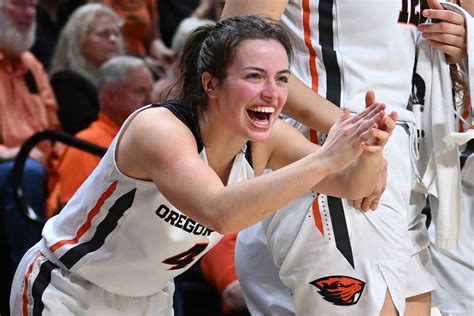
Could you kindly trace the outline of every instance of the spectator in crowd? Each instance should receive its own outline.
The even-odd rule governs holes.
[[[57,106],[47,75],[42,66],[28,50],[34,41],[35,5],[32,1],[21,1],[1,0],[0,5],[0,72],[0,183],[2,193],[2,209],[10,244],[12,248],[12,262],[16,265],[23,254],[30,246],[40,238],[40,229],[29,224],[19,213],[12,198],[10,184],[13,162],[23,142],[35,133],[44,129],[59,129],[60,125],[56,114]],[[45,143],[32,150],[31,157],[27,162],[25,170],[28,181],[25,181],[25,193],[31,204],[41,215],[44,211],[46,192],[47,171],[52,154],[52,149],[50,144]]]
[[[70,134],[75,134],[79,131],[86,128],[98,118],[99,104],[97,89],[98,71],[100,66],[111,57],[121,54],[123,49],[122,39],[120,28],[122,21],[113,10],[102,4],[95,3],[81,6],[73,13],[61,32],[53,58],[50,71],[51,83],[58,101],[59,108],[58,113],[63,129]]]
[[[118,56],[110,59],[101,66],[99,71],[98,88],[99,92],[100,108],[98,119],[87,128],[77,133],[76,137],[96,144],[105,148],[109,146],[124,121],[132,112],[140,107],[150,103],[150,95],[153,83],[151,72],[143,60],[136,57],[126,56]],[[56,180],[51,193],[48,214],[48,218],[65,205],[76,191],[92,172],[100,161],[100,157],[72,147],[68,147],[60,158],[56,172]]]
[[[2,299],[0,313],[8,315],[7,301],[12,272],[27,249],[39,240],[41,236],[41,228],[31,223],[21,215],[14,202],[11,182],[12,178],[13,160],[16,156],[22,143],[36,132],[45,129],[58,129],[57,106],[47,75],[42,66],[32,54],[28,52],[35,39],[35,2],[23,0],[0,0],[0,184],[0,230],[5,239],[1,241],[3,258],[0,270],[2,282],[7,284],[4,292],[2,287]],[[39,214],[44,214],[45,202],[47,191],[47,172],[52,156],[52,149],[49,143],[42,143],[31,152],[31,156],[26,162],[23,176],[29,180],[24,182],[24,193],[30,204]]]

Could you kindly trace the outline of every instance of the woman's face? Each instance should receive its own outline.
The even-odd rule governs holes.
[[[118,25],[114,21],[113,19],[107,16],[101,16],[92,22],[89,33],[87,34],[82,47],[85,58],[96,67],[99,68],[101,64],[110,58],[119,54],[121,49],[121,33]]]
[[[246,40],[240,44],[234,59],[227,72],[227,76],[216,89],[215,97],[219,110],[229,124],[247,139],[254,141],[264,140],[268,137],[270,129],[281,112],[283,106],[287,99],[288,93],[288,81],[290,74],[287,53],[281,44],[274,40],[258,40]]]

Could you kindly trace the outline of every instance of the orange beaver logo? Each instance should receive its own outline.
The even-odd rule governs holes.
[[[334,275],[336,276],[331,276],[325,277],[309,282],[320,290],[317,292],[326,300],[333,303],[334,305],[347,306],[356,304],[360,298],[362,294],[363,290],[365,286],[365,282],[348,276]]]

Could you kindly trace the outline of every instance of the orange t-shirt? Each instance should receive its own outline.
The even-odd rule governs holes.
[[[57,212],[61,206],[64,206],[93,171],[100,162],[101,157],[73,147],[67,147],[59,159],[57,167],[54,174],[54,179],[50,195],[48,198],[47,217],[49,218]],[[77,138],[85,140],[105,148],[109,147],[113,139],[119,130],[119,127],[103,114],[99,113],[98,119],[87,128],[79,132],[75,135]]]
[[[51,87],[49,83],[49,79],[40,62],[30,53],[26,52],[13,62],[0,50],[0,144],[4,145],[11,148],[20,146],[31,136],[37,132],[47,129],[60,129],[60,124],[57,115],[57,104]],[[46,158],[50,157],[52,150],[50,142],[42,142],[37,147],[44,152]]]

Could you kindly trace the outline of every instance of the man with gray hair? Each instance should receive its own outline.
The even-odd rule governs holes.
[[[86,129],[77,133],[76,137],[96,144],[103,147],[108,147],[117,133],[120,127],[128,116],[138,108],[151,102],[150,95],[153,83],[151,72],[140,58],[126,56],[112,57],[100,67],[98,87],[99,91],[100,109],[98,119]],[[52,193],[49,198],[48,209],[48,216],[53,215],[63,207],[99,163],[101,158],[75,148],[70,147],[65,150],[60,160],[57,170],[57,180],[54,185]]]

